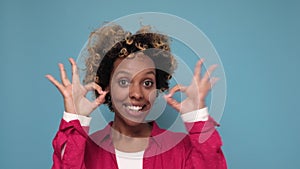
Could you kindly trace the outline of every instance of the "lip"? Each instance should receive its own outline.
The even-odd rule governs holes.
[[[124,104],[122,107],[124,108],[125,112],[131,116],[136,117],[140,117],[145,115],[145,110],[144,110],[146,106],[147,105],[136,105],[128,104]],[[141,107],[141,109],[139,110],[133,110],[129,108],[130,106],[135,107]]]

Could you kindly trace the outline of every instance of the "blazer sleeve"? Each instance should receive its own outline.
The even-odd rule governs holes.
[[[218,132],[214,127],[218,125],[210,116],[207,121],[202,121],[191,123],[184,123],[189,133],[185,140],[186,157],[187,157],[185,167],[187,169],[193,168],[202,169],[227,169],[226,161],[223,153],[221,149],[222,143],[221,137]]]
[[[68,122],[63,119],[62,119],[59,127],[59,131],[56,133],[55,137],[52,142],[54,151],[53,156],[53,162],[52,169],[63,169],[67,168],[82,169],[86,169],[84,162],[84,157],[86,142],[88,138],[88,134],[80,124],[79,120],[73,120],[69,122]]]

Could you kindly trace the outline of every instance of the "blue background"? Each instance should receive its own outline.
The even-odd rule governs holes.
[[[227,79],[227,99],[224,113],[219,130],[222,136],[224,144],[223,149],[228,163],[228,167],[232,169],[272,169],[291,169],[300,168],[299,151],[300,135],[299,128],[300,113],[299,109],[300,85],[299,73],[300,25],[300,1],[294,0],[258,0],[254,1],[236,0],[219,1],[215,0],[191,1],[161,1],[157,0],[147,1],[112,1],[88,0],[84,1],[72,0],[49,1],[35,0],[0,0],[0,37],[1,109],[0,127],[1,131],[0,148],[0,168],[6,169],[21,168],[29,168],[33,169],[50,168],[52,161],[52,151],[51,143],[59,124],[63,109],[63,102],[59,93],[43,76],[50,73],[59,78],[57,63],[61,62],[68,65],[67,57],[76,57],[92,30],[105,21],[110,21],[125,15],[140,12],[155,11],[173,14],[186,19],[194,24],[204,32],[212,42],[217,50],[223,63]]]

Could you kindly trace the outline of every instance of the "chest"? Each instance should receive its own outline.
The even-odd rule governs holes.
[[[137,163],[144,169],[179,169],[184,167],[185,159],[183,150],[182,150],[177,147],[176,147],[164,152],[156,152],[159,150],[155,149],[149,149],[145,151],[142,159],[139,159],[142,161],[134,161]],[[127,164],[126,168],[134,168],[132,163],[125,164],[124,161],[121,164],[119,159],[118,161],[114,151],[110,151],[112,152],[105,150],[101,149],[97,151],[94,151],[86,152],[85,161],[86,166],[90,169],[119,169],[118,165],[122,165],[122,167]]]

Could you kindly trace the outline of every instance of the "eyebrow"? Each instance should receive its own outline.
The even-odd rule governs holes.
[[[132,74],[126,71],[120,70],[122,71],[118,71],[115,76],[119,76],[117,75],[122,74],[130,75]],[[155,71],[151,71],[153,70],[146,72],[146,74],[151,74],[156,75]]]

